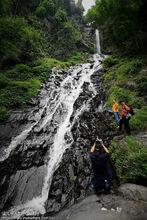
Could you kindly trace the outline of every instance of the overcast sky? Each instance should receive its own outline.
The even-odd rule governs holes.
[[[82,0],[82,4],[83,4],[85,10],[84,15],[88,10],[89,9],[94,5],[95,5],[95,0]],[[78,1],[79,0],[75,0],[76,4]]]
[[[90,8],[95,4],[95,0],[83,0],[83,5],[85,9],[86,12],[89,8]]]

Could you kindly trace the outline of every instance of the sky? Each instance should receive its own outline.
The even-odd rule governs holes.
[[[89,9],[94,5],[95,5],[95,0],[83,0],[82,3],[84,7],[85,10],[84,15],[88,10]],[[79,0],[75,0],[76,4],[78,1]]]
[[[94,4],[95,6],[95,0],[83,0],[83,5],[86,13],[87,11],[87,10],[93,6]],[[85,14],[85,13],[84,12],[84,14]]]

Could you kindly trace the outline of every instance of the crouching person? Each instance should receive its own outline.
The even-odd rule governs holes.
[[[112,172],[111,165],[109,157],[109,152],[107,148],[103,143],[101,139],[97,139],[97,140],[91,148],[90,152],[90,156],[93,172],[92,180],[91,181],[93,186],[96,193],[96,194],[100,194],[101,192],[110,193],[110,189],[112,181]]]

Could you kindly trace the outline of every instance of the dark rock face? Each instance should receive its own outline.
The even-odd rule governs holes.
[[[17,145],[13,147],[11,151],[5,159],[0,161],[0,207],[1,211],[23,204],[37,196],[41,196],[44,180],[46,173],[46,164],[50,157],[49,153],[54,143],[54,138],[69,111],[65,107],[65,103],[60,101],[64,97],[60,97],[61,91],[65,95],[73,98],[77,91],[77,89],[81,82],[82,74],[82,65],[74,68],[78,68],[77,74],[73,76],[74,69],[68,72],[61,71],[60,75],[53,76],[49,79],[48,83],[43,86],[38,99],[33,100],[37,104],[22,114],[15,114],[15,117],[9,118],[9,124],[0,134],[2,138],[0,155],[3,157],[3,153],[11,138],[20,134],[16,141]],[[72,143],[68,149],[64,152],[62,160],[54,173],[48,197],[45,206],[47,216],[53,215],[65,207],[73,204],[79,199],[84,197],[91,192],[90,180],[91,176],[91,166],[88,153],[95,140],[97,135],[108,142],[113,136],[116,133],[111,126],[111,122],[112,118],[108,112],[102,110],[100,113],[98,110],[102,100],[105,101],[105,93],[102,82],[104,72],[101,68],[100,71],[93,71],[91,78],[91,82],[94,87],[91,89],[91,84],[87,81],[82,84],[79,95],[73,103],[73,111],[69,120],[71,127],[72,138],[68,133],[65,133],[64,138],[66,144]],[[84,68],[85,74],[89,74],[90,68],[90,64]],[[71,88],[74,88],[74,96],[71,95]],[[22,136],[21,131],[26,131]],[[10,135],[6,133],[11,130]],[[5,126],[1,124],[1,129]],[[70,80],[66,81],[67,76]],[[12,130],[12,123],[14,127]]]
[[[38,167],[40,168],[35,167],[25,170],[20,170],[18,171],[14,174],[12,174],[9,180],[9,186],[8,190],[5,195],[1,197],[1,204],[5,204],[5,201],[8,206],[6,207],[8,208],[12,206],[16,206],[24,203],[25,201],[33,199],[36,194],[36,190],[39,197],[40,193],[41,195],[44,178],[44,167],[42,166]],[[17,189],[17,194],[16,191],[16,187]]]

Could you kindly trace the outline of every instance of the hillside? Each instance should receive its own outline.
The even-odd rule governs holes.
[[[75,5],[74,1],[58,0],[53,1],[51,0],[38,0],[36,1],[32,0],[28,1],[18,0],[5,0],[0,2],[0,31],[1,35],[0,50],[0,108],[0,120],[4,120],[9,117],[10,110],[18,108],[24,108],[29,102],[31,97],[36,96],[41,85],[50,75],[52,67],[62,68],[66,68],[80,61],[84,60],[88,56],[88,52],[93,52],[93,44],[89,43],[89,39],[84,31],[84,20],[82,16],[83,9],[81,4]]]

